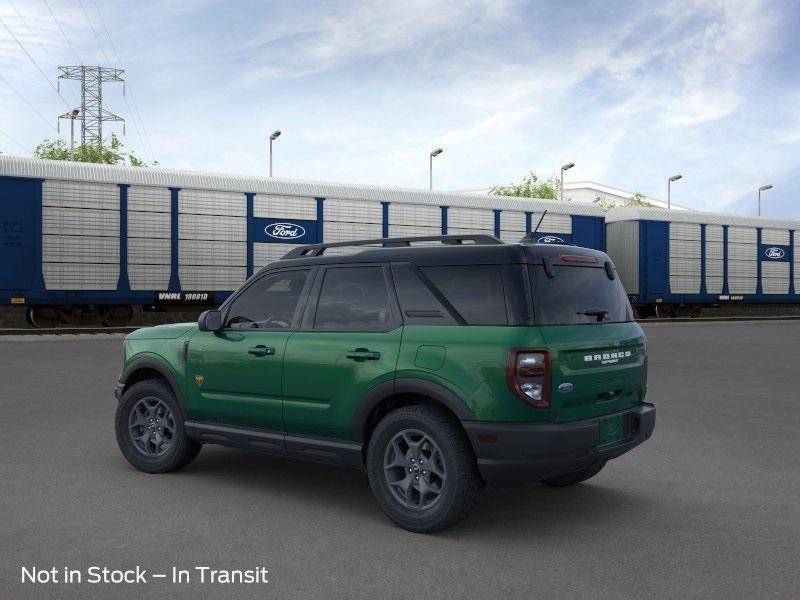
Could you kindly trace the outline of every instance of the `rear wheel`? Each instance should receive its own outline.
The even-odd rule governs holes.
[[[445,410],[435,406],[419,405],[401,408],[388,414],[377,426],[369,442],[367,461],[368,476],[372,492],[386,515],[399,526],[410,531],[428,533],[441,530],[462,520],[474,507],[484,486],[470,445],[458,422]]]
[[[123,395],[117,407],[115,425],[118,446],[130,464],[139,470],[149,473],[162,473],[172,471],[183,467],[196,457],[202,446],[185,435],[183,414],[171,388],[162,380],[145,380],[132,385]]]
[[[542,480],[541,482],[547,485],[558,487],[564,487],[583,482],[595,476],[602,470],[605,465],[605,462],[601,462],[581,470],[555,477]]]

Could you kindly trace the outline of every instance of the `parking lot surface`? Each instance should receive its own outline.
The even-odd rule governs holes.
[[[607,599],[634,598],[800,598],[800,370],[796,363],[800,344],[800,321],[779,322],[657,323],[644,326],[649,339],[649,398],[659,406],[654,438],[631,453],[612,462],[592,481],[563,490],[536,485],[485,493],[475,512],[464,523],[437,535],[415,535],[394,527],[380,512],[361,473],[210,446],[185,471],[167,475],[147,475],[133,470],[117,450],[113,429],[114,401],[111,390],[119,371],[121,338],[48,339],[29,342],[0,339],[0,436],[3,445],[0,466],[0,598],[303,598],[580,598]],[[93,565],[161,571],[205,565],[225,569],[268,568],[269,584],[172,584],[165,580],[146,584],[20,584],[21,566],[88,568]]]

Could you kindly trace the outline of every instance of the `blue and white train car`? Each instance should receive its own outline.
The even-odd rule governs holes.
[[[702,306],[727,302],[750,303],[795,303],[800,301],[800,283],[795,279],[800,272],[800,253],[796,250],[800,239],[800,222],[690,211],[681,211],[652,208],[621,207],[613,209],[606,214],[607,250],[614,262],[632,302],[642,317],[654,313],[660,316],[698,315]]]
[[[0,304],[27,307],[30,322],[47,327],[78,322],[120,324],[129,321],[133,305],[155,310],[165,306],[219,304],[257,269],[282,256],[297,244],[402,236],[486,233],[516,242],[535,227],[544,209],[548,210],[537,232],[536,240],[572,243],[602,250],[605,246],[604,214],[593,205],[526,199],[437,192],[149,168],[136,168],[0,156]]]

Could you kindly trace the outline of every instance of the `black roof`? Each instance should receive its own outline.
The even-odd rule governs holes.
[[[521,243],[505,243],[492,236],[484,235],[468,236],[431,236],[411,238],[391,238],[299,246],[279,260],[267,265],[268,269],[290,266],[387,262],[411,262],[421,266],[454,265],[542,263],[545,258],[557,264],[561,262],[602,266],[610,260],[604,252],[579,246],[530,243],[526,241]],[[355,252],[344,255],[325,255],[325,249],[354,246]],[[584,263],[577,257],[586,257]]]

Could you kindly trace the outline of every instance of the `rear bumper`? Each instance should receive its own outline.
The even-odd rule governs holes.
[[[487,483],[496,488],[508,487],[553,477],[582,469],[598,462],[602,462],[615,458],[637,446],[650,437],[654,429],[656,409],[652,404],[643,404],[614,414],[623,415],[624,431],[622,438],[617,441],[600,444],[598,422],[613,415],[563,423],[499,423],[468,421],[462,421],[477,457],[479,470]]]

